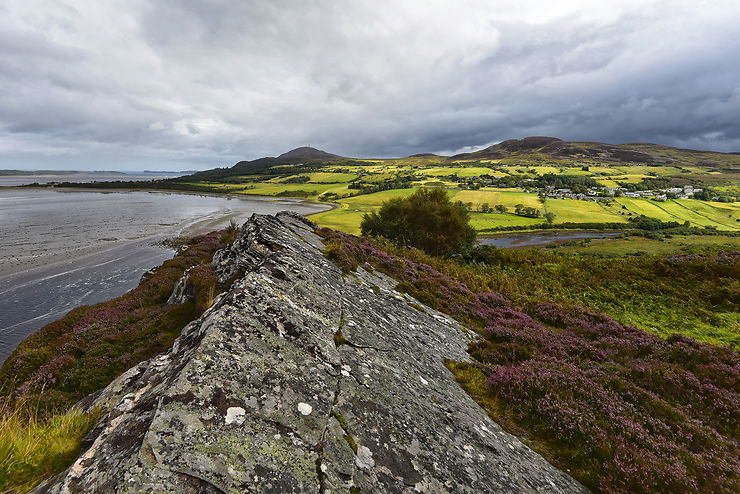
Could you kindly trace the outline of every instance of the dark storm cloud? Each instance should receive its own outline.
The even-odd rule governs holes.
[[[458,152],[514,137],[546,134],[568,139],[614,142],[645,141],[726,151],[740,149],[740,32],[735,25],[740,13],[737,2],[640,1],[398,2],[256,2],[205,1],[29,2],[11,0],[0,7],[0,167],[119,168],[205,168],[230,164],[240,159],[276,154],[303,144],[350,156],[397,156],[423,152]]]

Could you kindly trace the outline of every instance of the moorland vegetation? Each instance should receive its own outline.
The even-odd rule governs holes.
[[[446,362],[463,387],[504,427],[593,490],[600,492],[737,492],[740,480],[737,419],[740,414],[740,357],[738,353],[737,326],[740,251],[718,244],[664,256],[595,257],[536,250],[507,250],[481,246],[466,258],[443,259],[380,239],[360,238],[325,228],[319,231],[327,243],[326,254],[349,274],[359,266],[391,275],[399,282],[397,289],[469,326],[482,337],[469,348],[473,362]]]

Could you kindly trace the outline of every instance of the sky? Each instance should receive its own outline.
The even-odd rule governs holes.
[[[737,0],[689,1],[621,0],[409,1],[401,0],[335,1],[129,0],[4,0],[0,5],[0,169],[189,170],[229,166],[240,160],[275,155],[305,145],[350,157],[396,157],[425,152],[451,154],[479,149],[506,139],[538,135],[613,143],[646,142],[717,151],[740,151],[740,4]]]

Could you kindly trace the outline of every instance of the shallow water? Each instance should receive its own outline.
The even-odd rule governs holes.
[[[179,174],[168,174],[164,175],[150,174],[97,173],[76,173],[74,174],[25,175],[0,175],[0,187],[10,187],[33,184],[43,184],[65,182],[83,183],[98,182],[123,181],[145,181],[169,178],[179,176]]]
[[[185,233],[190,235],[224,228],[232,218],[241,226],[252,213],[272,214],[289,208],[303,214],[324,210],[325,206],[290,200],[274,200],[263,198],[234,198],[155,192],[101,192],[74,190],[34,189],[0,189],[0,364],[26,336],[78,306],[95,303],[116,297],[135,287],[144,272],[171,257],[173,252],[160,244],[162,239]]]
[[[606,238],[618,235],[622,232],[550,232],[548,233],[533,233],[481,238],[478,243],[485,245],[492,245],[501,248],[509,248],[535,246],[547,245],[552,243],[590,238]]]

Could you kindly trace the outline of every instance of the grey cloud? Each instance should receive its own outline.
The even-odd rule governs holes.
[[[3,6],[0,35],[0,167],[80,162],[138,169],[145,163],[160,163],[159,168],[207,168],[280,152],[306,144],[349,156],[397,156],[423,152],[451,152],[515,137],[545,133],[563,138],[613,142],[646,141],[727,151],[740,149],[740,66],[740,37],[733,21],[740,16],[740,7],[730,0],[708,3],[625,0],[602,5],[576,0],[566,9],[559,3],[528,0],[515,9],[498,2],[329,2],[132,1],[121,3],[71,1],[34,4],[13,0]]]

